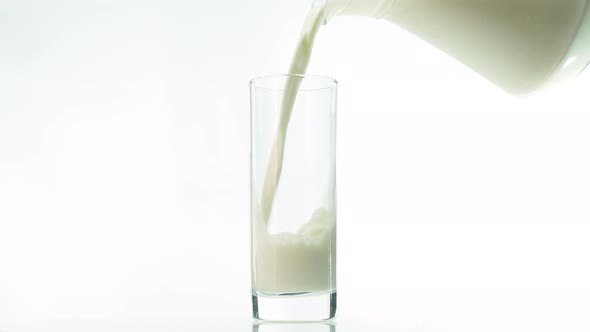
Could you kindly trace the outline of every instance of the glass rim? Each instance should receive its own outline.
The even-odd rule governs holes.
[[[317,75],[301,74],[272,74],[270,75],[265,75],[256,77],[250,80],[249,84],[251,88],[261,89],[275,91],[285,91],[284,87],[271,87],[270,84],[259,84],[258,82],[271,79],[287,79],[290,77],[298,77],[304,79],[312,79],[323,83],[319,87],[315,88],[301,88],[297,91],[318,91],[326,89],[336,88],[338,86],[338,82],[336,79],[326,76]]]

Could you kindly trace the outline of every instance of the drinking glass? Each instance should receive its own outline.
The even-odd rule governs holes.
[[[327,320],[333,318],[336,312],[336,184],[335,161],[336,127],[336,100],[337,82],[332,78],[304,75],[275,75],[256,78],[250,82],[251,110],[251,260],[253,316],[257,319],[275,321],[308,321]]]

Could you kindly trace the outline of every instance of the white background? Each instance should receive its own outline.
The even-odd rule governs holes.
[[[252,77],[285,72],[310,1],[265,0],[167,1],[81,1],[0,0],[0,331],[151,331],[250,330],[249,259],[249,115],[248,82]],[[590,75],[522,100],[510,97],[447,56],[388,22],[338,17],[321,29],[308,73],[332,76],[340,81],[338,114],[339,331],[367,330],[478,331],[588,331],[590,327],[590,120],[588,93]]]

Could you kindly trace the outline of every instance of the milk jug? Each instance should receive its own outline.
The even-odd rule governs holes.
[[[509,93],[517,95],[526,94],[550,82],[579,74],[590,63],[590,0],[316,0],[313,7],[323,7],[324,18],[326,22],[343,15],[364,16],[387,20],[441,49]]]

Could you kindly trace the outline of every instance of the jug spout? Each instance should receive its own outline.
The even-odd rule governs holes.
[[[397,0],[316,0],[313,6],[319,6],[323,3],[325,20],[327,21],[331,20],[334,16],[361,16],[377,18],[382,18],[392,11]]]

